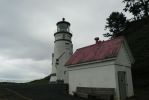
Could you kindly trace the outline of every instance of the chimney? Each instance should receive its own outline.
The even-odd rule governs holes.
[[[96,45],[99,41],[99,37],[95,37]]]

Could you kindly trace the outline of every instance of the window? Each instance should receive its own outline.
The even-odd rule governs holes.
[[[67,45],[69,45],[69,43],[64,43]]]
[[[59,63],[59,59],[56,59],[56,65],[60,64]]]
[[[65,39],[65,34],[63,34],[63,39]]]
[[[66,74],[66,71],[64,71],[64,74]]]

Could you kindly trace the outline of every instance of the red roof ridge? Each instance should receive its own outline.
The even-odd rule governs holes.
[[[83,63],[88,62],[99,60],[108,59],[106,58],[116,57],[120,49],[122,42],[124,39],[124,37],[123,36],[119,36],[121,37],[117,37],[109,40],[104,41],[100,41],[94,44],[80,48],[75,51],[75,52],[66,63],[65,65],[71,65]]]
[[[90,45],[83,47],[76,49],[78,50],[90,47],[95,45],[96,44],[91,44],[93,45]]]
[[[112,38],[108,40],[98,41],[98,43],[97,44],[105,42],[108,42],[112,40],[119,39],[123,39],[124,37],[125,36],[120,36],[118,37]],[[97,43],[93,44],[83,47],[81,47],[75,50],[83,49],[91,46],[97,45],[95,44]]]

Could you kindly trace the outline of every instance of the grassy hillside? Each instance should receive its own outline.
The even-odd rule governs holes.
[[[24,100],[25,99],[19,99],[19,97],[11,93],[11,92],[12,91],[16,91],[15,92],[20,94],[24,97],[27,98],[31,98],[29,99],[32,100],[81,100],[81,99],[73,97],[67,94],[67,88],[68,90],[67,86],[68,87],[67,85],[57,84],[41,84],[35,83],[37,84],[31,83],[25,83],[21,84],[20,82],[20,84],[14,83],[2,83],[4,84],[0,84],[0,100],[2,100],[4,99],[2,98],[6,98],[3,100]],[[3,92],[4,89],[7,89],[12,90],[10,92],[7,91]],[[6,95],[9,94],[11,95]],[[28,99],[26,99],[28,100],[30,100]]]
[[[48,84],[50,79],[50,76],[48,76],[42,79],[36,80],[29,82],[27,83],[34,84]]]
[[[21,94],[9,89],[5,88],[0,88],[0,100],[32,100],[30,98],[26,97]]]

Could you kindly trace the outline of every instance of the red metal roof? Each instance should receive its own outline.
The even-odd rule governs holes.
[[[118,53],[121,46],[122,42],[124,39],[123,37],[119,37],[117,38],[105,41],[99,41],[98,43],[88,46],[81,48],[76,50],[75,52],[66,63],[65,65],[68,66],[68,65],[72,65],[88,62],[95,61],[111,58],[116,57]]]

